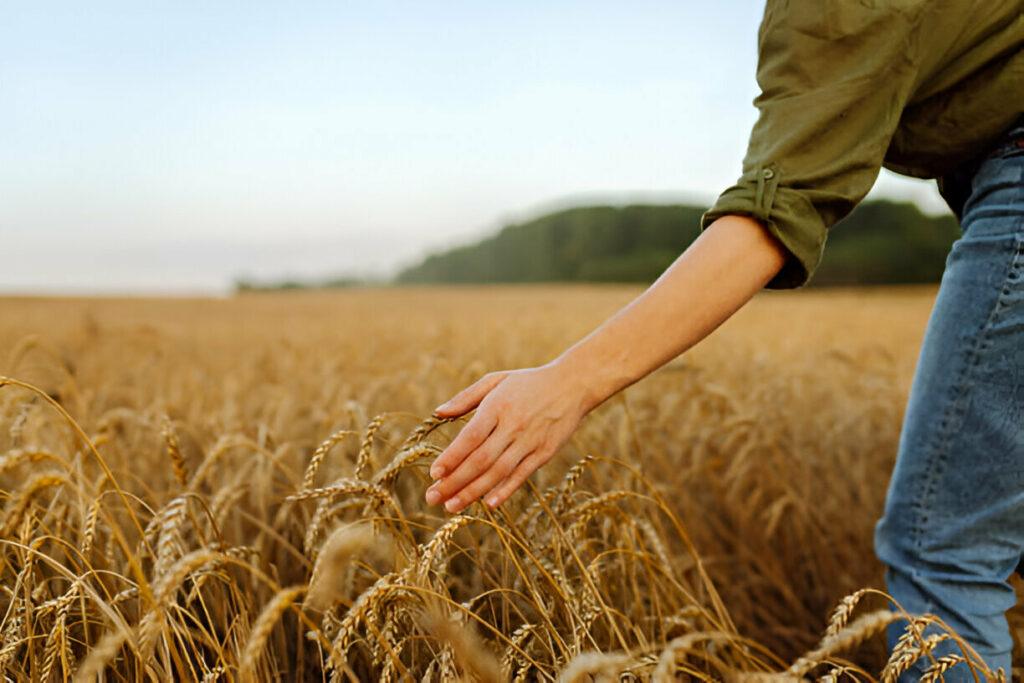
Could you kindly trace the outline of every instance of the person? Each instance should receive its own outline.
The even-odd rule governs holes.
[[[490,507],[501,505],[531,474],[551,459],[590,410],[703,339],[762,288],[793,288],[807,283],[820,260],[827,232],[867,194],[882,166],[910,176],[938,179],[941,193],[961,222],[962,236],[952,248],[923,344],[907,409],[884,514],[876,529],[876,551],[885,564],[888,592],[908,613],[936,613],[967,640],[993,670],[1010,671],[1011,641],[1005,616],[1015,597],[1007,580],[1024,551],[1024,151],[1024,6],[1021,0],[768,0],[758,35],[758,119],[751,133],[741,176],[702,218],[702,233],[642,295],[547,365],[488,374],[436,409],[441,418],[476,412],[432,465],[426,500],[455,513],[480,497]],[[946,681],[974,679],[963,663],[945,672]],[[929,662],[922,659],[903,678],[917,679]],[[935,657],[952,650],[948,641],[935,649]],[[890,629],[891,642],[903,629],[899,622]]]

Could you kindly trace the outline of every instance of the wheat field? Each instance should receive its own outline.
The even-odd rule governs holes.
[[[461,424],[431,420],[432,408],[488,371],[545,363],[640,292],[625,286],[520,286],[516,287],[374,289],[249,295],[222,299],[0,299],[0,667],[9,681],[760,680],[890,680],[937,641],[919,636],[926,619],[912,622],[902,649],[888,661],[881,634],[890,617],[870,539],[884,499],[916,356],[935,291],[931,288],[764,293],[701,345],[593,411],[561,453],[497,511],[475,504],[454,517],[423,502],[428,466]],[[932,679],[960,659],[932,657]],[[981,678],[991,675],[965,652]]]

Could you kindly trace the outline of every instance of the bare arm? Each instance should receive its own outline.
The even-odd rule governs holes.
[[[476,413],[430,468],[435,482],[426,492],[427,503],[444,503],[448,511],[457,511],[486,494],[489,507],[500,505],[539,467],[547,462],[569,438],[585,415],[605,400],[696,344],[740,308],[782,268],[788,254],[758,221],[740,216],[724,216],[711,225],[643,294],[552,362],[540,367],[488,374],[437,409],[439,417],[459,416],[477,408]]]

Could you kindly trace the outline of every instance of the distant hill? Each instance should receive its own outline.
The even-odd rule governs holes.
[[[498,283],[567,281],[578,282],[651,282],[697,237],[703,208],[683,205],[583,206],[548,214],[523,223],[505,226],[493,237],[427,257],[423,262],[398,274],[397,283]],[[877,201],[863,204],[831,230],[822,264],[814,278],[812,285],[854,285],[938,282],[949,247],[960,232],[954,216],[925,216],[914,204]]]

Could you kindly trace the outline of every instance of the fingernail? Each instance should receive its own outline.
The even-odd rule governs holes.
[[[454,512],[461,507],[460,500],[456,497],[455,497],[448,500],[445,504],[445,508],[450,512]]]
[[[431,477],[436,480],[442,478],[445,474],[445,468],[442,466],[436,465],[431,468],[430,473]]]
[[[431,489],[426,492],[426,502],[431,505],[437,504],[440,500],[441,496],[440,492],[434,489]]]
[[[449,402],[446,402],[441,404],[434,409],[434,412],[437,413],[444,411],[448,408]]]
[[[488,507],[493,508],[498,505],[498,496],[493,496],[487,499],[486,503]]]

